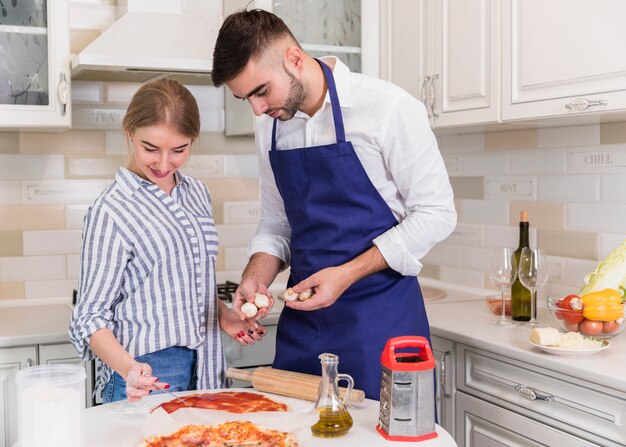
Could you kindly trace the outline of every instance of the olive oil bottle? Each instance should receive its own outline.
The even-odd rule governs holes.
[[[319,414],[319,418],[318,422],[311,426],[312,434],[317,437],[324,437],[326,438],[342,436],[352,427],[353,421],[347,410],[343,409],[322,408],[318,410]]]
[[[514,321],[529,321],[531,316],[531,294],[530,290],[523,286],[518,277],[517,277],[511,288],[511,316]],[[528,213],[523,210],[520,215],[520,222],[519,245],[515,253],[515,258],[519,269],[519,261],[523,247],[529,247],[529,230]]]

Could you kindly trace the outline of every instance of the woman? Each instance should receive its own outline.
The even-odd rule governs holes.
[[[189,159],[192,143],[199,136],[200,123],[198,106],[190,92],[177,81],[163,79],[142,86],[133,97],[123,120],[123,129],[129,142],[130,162],[127,168],[120,168],[113,184],[109,186],[88,210],[84,224],[78,301],[70,324],[70,339],[82,357],[88,359],[98,357],[104,364],[97,370],[96,391],[102,393],[103,403],[124,399],[138,400],[154,390],[178,390],[219,388],[225,385],[225,365],[219,328],[244,345],[253,344],[265,335],[263,327],[241,320],[223,303],[216,299],[215,263],[218,241],[212,214],[210,195],[205,185],[197,179],[183,175],[179,170]]]

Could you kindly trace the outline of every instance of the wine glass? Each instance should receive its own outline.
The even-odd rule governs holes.
[[[544,251],[540,249],[532,249],[528,247],[523,247],[520,257],[518,273],[520,281],[531,293],[531,311],[530,320],[522,324],[525,326],[533,327],[537,326],[536,314],[537,312],[536,308],[537,290],[546,283],[548,276],[548,267]]]
[[[490,268],[490,272],[489,276],[492,283],[501,290],[501,297],[502,303],[500,319],[495,324],[502,327],[514,326],[514,323],[506,319],[505,312],[505,304],[504,290],[512,285],[517,275],[517,269],[514,248],[507,247],[494,249],[491,257]]]

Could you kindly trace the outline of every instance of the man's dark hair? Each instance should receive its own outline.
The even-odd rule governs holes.
[[[258,56],[271,44],[282,37],[290,36],[297,45],[297,41],[283,20],[274,14],[260,9],[238,11],[228,16],[221,27],[217,39],[213,55],[212,81],[215,86],[220,86],[236,77],[243,71],[250,59]]]

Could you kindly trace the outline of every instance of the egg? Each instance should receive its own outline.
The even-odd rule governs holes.
[[[246,317],[249,318],[254,317],[257,313],[258,309],[257,309],[256,305],[250,302],[245,302],[241,307],[241,312],[243,312]]]
[[[587,335],[598,335],[602,333],[603,329],[603,323],[600,321],[596,321],[585,319],[580,324],[580,330],[582,334]]]
[[[255,297],[254,304],[255,304],[257,308],[265,308],[269,307],[270,303],[270,302],[269,298],[265,295],[260,293],[255,293]]]
[[[616,321],[613,321],[609,322],[604,322],[603,325],[603,332],[606,333],[612,333],[616,331],[620,328],[620,324]]]
[[[571,332],[576,332],[580,331],[580,327],[579,323],[575,323],[566,321],[563,324],[563,325],[566,331]]]

